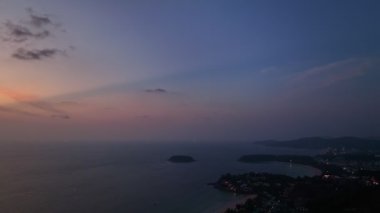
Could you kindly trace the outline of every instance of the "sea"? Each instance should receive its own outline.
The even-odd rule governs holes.
[[[227,143],[175,142],[70,142],[33,143],[8,142],[0,144],[0,213],[179,213],[197,213],[222,212],[230,204],[242,199],[242,197],[231,193],[219,191],[209,184],[218,180],[220,176],[226,173],[237,174],[249,172],[264,172],[294,176],[309,176],[318,175],[320,171],[312,167],[294,164],[276,162],[251,164],[238,162],[239,156],[247,154],[296,154],[309,155],[318,154],[316,150],[289,149],[263,146],[253,143],[231,142]],[[167,160],[171,155],[191,155],[196,161],[192,163],[172,163]]]

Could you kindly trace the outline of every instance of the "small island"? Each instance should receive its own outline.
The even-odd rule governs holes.
[[[195,161],[195,159],[193,157],[185,155],[175,155],[173,156],[172,156],[167,160],[174,163],[190,163]]]

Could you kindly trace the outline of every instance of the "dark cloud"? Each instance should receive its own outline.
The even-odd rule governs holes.
[[[38,28],[40,28],[51,25],[52,26],[58,26],[58,24],[55,24],[49,16],[44,14],[39,14],[35,12],[32,8],[27,8],[26,10],[29,15],[29,22],[31,26]]]
[[[31,50],[27,50],[22,48],[18,48],[15,53],[13,53],[12,57],[21,60],[42,60],[42,59],[54,57],[55,55],[64,53],[64,51],[63,50],[53,49],[49,49]]]
[[[27,41],[29,39],[44,39],[52,35],[52,33],[48,30],[44,30],[36,32],[32,32],[32,30],[28,27],[17,24],[15,24],[10,21],[8,21],[4,24],[7,31],[7,34],[3,40],[6,41],[14,42],[19,43]]]
[[[29,47],[34,46],[41,46],[40,40],[43,40],[62,31],[60,31],[61,25],[54,22],[48,15],[44,15],[36,13],[33,9],[29,8],[30,9],[26,9],[28,16],[27,20],[15,21],[9,21],[5,22],[0,35],[4,42],[9,42],[18,43],[13,52],[11,56],[16,59],[32,61],[33,60],[40,60],[53,57],[58,54],[64,55],[67,53],[61,48],[57,48],[33,49]]]
[[[16,42],[20,43],[28,40],[29,39],[43,39],[48,37],[52,35],[51,30],[58,27],[59,25],[54,23],[47,15],[41,15],[37,14],[31,9],[26,9],[29,13],[28,21],[24,22],[20,21],[16,22],[17,24],[11,21],[7,21],[4,25],[7,32],[6,33],[5,41]],[[53,27],[48,26],[54,26]]]
[[[31,24],[36,27],[40,28],[46,25],[48,25],[53,24],[49,17],[39,16],[31,14],[30,16],[31,20]]]
[[[3,40],[7,41],[18,42],[22,42],[26,41],[29,37],[33,37],[34,35],[29,29],[20,25],[13,24],[13,23],[9,21],[5,23],[6,30],[7,29],[9,32],[9,36],[8,36]]]
[[[168,93],[168,91],[164,89],[160,88],[156,88],[158,89],[149,89],[145,90],[145,92],[150,93],[162,94],[163,93]]]

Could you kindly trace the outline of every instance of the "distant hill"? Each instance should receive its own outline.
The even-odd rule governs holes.
[[[256,143],[268,146],[285,147],[293,148],[312,149],[321,149],[332,148],[352,150],[363,151],[370,151],[368,150],[376,151],[380,151],[380,140],[375,138],[370,138],[348,137],[328,138],[318,137],[310,137],[306,138],[302,138],[294,140],[280,141],[271,140],[265,141],[260,141]]]

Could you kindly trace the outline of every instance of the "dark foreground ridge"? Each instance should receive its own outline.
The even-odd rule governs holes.
[[[175,155],[171,157],[167,160],[174,163],[190,163],[195,161],[195,159],[193,157],[184,155]]]
[[[258,212],[262,213],[267,212],[289,213],[308,212],[312,213],[327,212],[355,212],[359,213],[374,212],[380,212],[380,188],[378,180],[379,176],[366,175],[356,176],[347,176],[325,175],[310,177],[303,177],[293,178],[288,176],[263,173],[245,173],[247,174],[236,175],[226,174],[220,177],[215,186],[218,189],[238,194],[252,195],[256,195],[255,198],[247,199],[245,203],[239,204],[233,209],[227,209],[225,213],[245,213]]]

